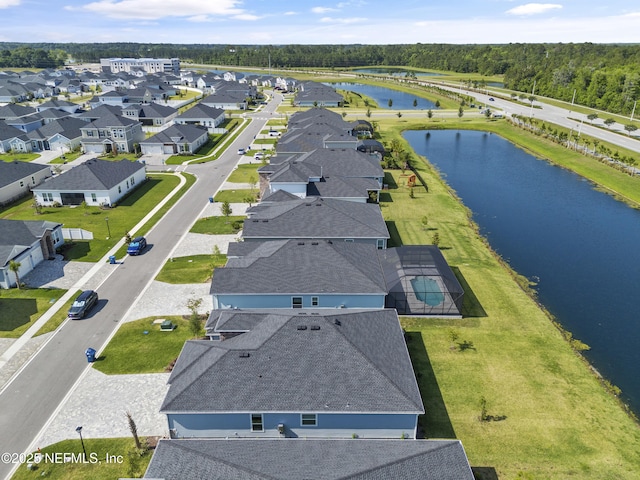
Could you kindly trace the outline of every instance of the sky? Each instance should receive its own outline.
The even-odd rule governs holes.
[[[529,3],[518,0],[439,0],[348,0],[344,1],[312,0],[0,0],[0,41],[15,42],[105,42],[243,44],[387,44],[440,43],[463,44],[514,43],[640,43],[640,2],[615,0],[560,0],[556,3]]]

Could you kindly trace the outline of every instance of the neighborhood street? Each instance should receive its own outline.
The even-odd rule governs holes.
[[[76,383],[90,366],[87,361],[84,352],[88,346],[100,351],[129,311],[144,294],[145,290],[172,252],[185,232],[189,230],[208,200],[223,183],[238,161],[237,148],[248,146],[264,126],[271,113],[282,99],[281,95],[275,94],[276,101],[272,101],[261,111],[247,116],[255,118],[219,158],[213,162],[190,166],[178,167],[197,176],[198,180],[192,187],[151,231],[146,236],[150,247],[142,256],[126,258],[121,264],[104,266],[114,270],[97,289],[100,299],[99,304],[87,318],[79,321],[67,321],[12,379],[0,393],[0,431],[5,432],[0,438],[0,453],[22,453],[33,447],[32,443],[52,418]],[[1,462],[0,467],[0,478],[9,477],[14,467],[11,463]],[[86,405],[90,411],[93,405]]]

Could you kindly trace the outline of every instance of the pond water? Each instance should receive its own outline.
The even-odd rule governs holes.
[[[345,90],[362,94],[372,98],[377,103],[379,108],[404,110],[411,109],[419,110],[438,109],[433,102],[423,98],[420,98],[414,95],[384,87],[357,83],[343,82],[331,82],[326,84],[336,89]],[[393,102],[389,108],[389,100]],[[415,99],[417,103],[415,107],[413,104]]]
[[[640,413],[640,377],[637,372],[640,361],[640,296],[636,290],[640,283],[640,212],[595,189],[592,184],[580,176],[536,158],[496,135],[482,131],[407,131],[405,137],[418,154],[426,156],[441,172],[444,178],[473,213],[474,220],[491,245],[516,271],[537,282],[539,300],[573,336],[591,346],[586,356],[595,368],[615,385],[622,389],[622,398],[636,413]]]
[[[426,76],[443,76],[443,73],[431,72],[426,72],[412,71],[405,69],[394,68],[384,67],[370,67],[366,68],[360,68],[352,70],[354,73],[387,75],[405,77],[409,73],[413,74],[417,77]]]

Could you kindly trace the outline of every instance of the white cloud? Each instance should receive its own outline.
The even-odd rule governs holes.
[[[7,8],[20,5],[21,1],[22,0],[0,0],[0,9]]]
[[[346,24],[360,23],[367,20],[366,18],[358,17],[346,18],[342,18],[324,17],[319,20],[323,23]]]
[[[197,0],[98,0],[78,8],[97,14],[113,18],[130,19],[157,19],[165,17],[187,17],[191,18],[209,15],[223,15],[227,16],[244,14],[243,10],[236,8],[237,4],[241,3],[240,0],[217,0],[213,2]],[[75,10],[75,7],[65,7],[70,10]]]
[[[335,12],[339,10],[338,9],[329,7],[313,7],[311,10],[312,13],[319,14],[323,14],[331,12]]]
[[[237,15],[236,14],[233,18],[238,20],[249,21],[254,21],[258,20],[263,17],[261,17],[256,15],[245,13]]]
[[[507,14],[522,16],[541,14],[551,10],[562,9],[562,5],[558,4],[550,4],[532,3],[524,4],[506,11]]]
[[[298,12],[292,11],[286,11],[288,12],[284,12],[283,15],[288,16],[294,15],[298,15]]]
[[[186,19],[186,20],[191,22],[198,23],[210,22],[212,20],[206,15],[196,15]]]

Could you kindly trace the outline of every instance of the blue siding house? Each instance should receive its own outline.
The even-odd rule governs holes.
[[[231,243],[229,247],[227,265],[215,269],[210,291],[212,295],[214,309],[288,308],[365,308],[378,309],[383,308],[387,289],[376,246],[369,244],[350,242],[279,240],[263,242],[258,241]]]
[[[222,310],[213,312],[206,327],[209,337],[217,340],[187,341],[169,379],[170,386],[160,411],[166,415],[172,438],[250,437],[291,438],[415,438],[418,415],[425,412],[395,309],[382,310],[334,311],[329,314],[325,310],[291,311]]]

